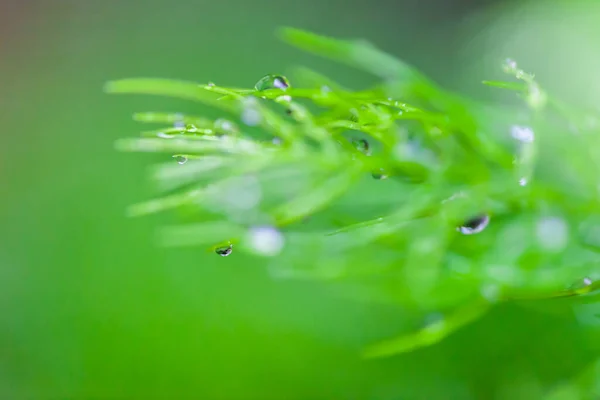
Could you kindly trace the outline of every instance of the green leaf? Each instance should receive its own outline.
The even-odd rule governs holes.
[[[417,332],[405,335],[369,346],[363,353],[364,357],[371,358],[385,357],[413,351],[422,347],[430,346],[437,343],[464,326],[478,319],[482,316],[487,313],[490,308],[490,304],[482,301],[477,301],[460,308],[450,315],[440,320],[429,325]]]
[[[201,102],[208,105],[228,111],[232,111],[236,109],[232,103],[218,100],[218,96],[206,90],[204,86],[193,82],[152,78],[131,78],[108,82],[105,86],[105,92],[113,94],[140,94],[155,95],[178,98]]]

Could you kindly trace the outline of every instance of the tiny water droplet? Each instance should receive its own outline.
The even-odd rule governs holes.
[[[377,172],[372,173],[372,176],[374,179],[381,180],[387,179],[389,176],[385,170],[383,169],[379,169],[379,171]]]
[[[593,282],[589,277],[585,277],[583,280],[583,284],[586,286],[590,286]]]
[[[358,139],[352,141],[353,146],[360,152],[366,155],[370,155],[370,147],[368,141],[364,139]]]
[[[321,88],[321,92],[324,94],[326,94],[332,92],[332,90],[329,86],[325,85],[324,84]]]
[[[213,82],[208,82],[207,85],[209,87],[214,87],[215,85],[215,83]]]
[[[262,91],[270,89],[278,89],[285,90],[290,87],[290,84],[286,77],[279,75],[270,74],[261,78],[255,85],[255,89],[258,91]]]
[[[234,247],[230,244],[229,246],[220,247],[215,249],[215,253],[223,257],[229,256],[232,252],[232,247]]]
[[[490,219],[489,215],[483,214],[469,219],[465,222],[459,227],[457,228],[462,234],[466,235],[470,235],[479,233],[485,229],[488,226]]]
[[[239,129],[237,125],[231,121],[224,119],[219,118],[214,123],[214,131],[217,136],[230,135],[235,135],[239,133]]]
[[[178,164],[182,165],[186,163],[188,160],[189,159],[185,156],[181,155],[174,155],[173,158],[175,158],[178,163]]]
[[[187,124],[185,127],[185,131],[188,133],[194,133],[198,132],[198,128],[193,124]]]
[[[275,137],[272,139],[272,143],[275,145],[281,145],[282,143],[282,139],[278,137]]]

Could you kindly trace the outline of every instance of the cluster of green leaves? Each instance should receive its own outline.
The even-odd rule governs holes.
[[[372,346],[365,351],[366,356],[385,356],[432,344],[487,312],[496,302],[587,294],[597,287],[600,240],[600,195],[597,175],[600,158],[600,139],[596,116],[555,100],[513,61],[507,60],[504,69],[516,82],[487,81],[483,84],[512,91],[523,99],[522,106],[488,105],[445,91],[410,66],[382,52],[366,42],[337,40],[293,29],[283,29],[282,38],[294,46],[368,72],[381,81],[367,90],[351,90],[311,70],[301,70],[292,85],[239,89],[207,84],[156,79],[126,79],[108,83],[107,92],[170,96],[197,101],[221,111],[224,119],[212,121],[203,117],[155,112],[135,114],[136,121],[167,125],[161,129],[144,132],[143,137],[118,140],[117,148],[124,151],[164,153],[179,159],[155,166],[151,176],[165,195],[130,207],[132,217],[178,209],[191,222],[162,229],[160,237],[166,245],[218,247],[234,245],[234,254],[264,255],[251,236],[255,226],[271,226],[279,230],[285,244],[275,259],[273,273],[282,277],[325,280],[355,297],[395,304],[422,319],[406,335]],[[479,233],[465,235],[460,226],[478,215],[489,215],[490,223]],[[433,314],[438,316],[433,323],[421,317]],[[305,87],[294,87],[301,80]]]

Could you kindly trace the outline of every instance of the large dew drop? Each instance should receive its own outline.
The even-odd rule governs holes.
[[[458,231],[465,235],[469,235],[476,234],[481,232],[488,226],[490,219],[489,215],[484,214],[469,219],[463,223],[460,227],[457,228]]]
[[[232,247],[234,247],[230,244],[229,246],[220,247],[215,249],[215,253],[223,257],[229,256],[232,252]]]
[[[262,91],[270,89],[278,89],[285,90],[290,87],[290,83],[286,77],[279,75],[270,74],[261,78],[255,85],[255,89],[258,91]]]

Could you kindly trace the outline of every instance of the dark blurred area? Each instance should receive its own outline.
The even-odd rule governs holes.
[[[112,144],[119,137],[136,135],[141,128],[130,119],[133,112],[167,110],[215,116],[214,111],[181,101],[140,96],[110,98],[101,91],[105,80],[141,76],[217,82],[226,86],[250,87],[267,72],[288,73],[296,66],[306,65],[356,89],[371,83],[370,77],[303,53],[280,42],[275,35],[278,26],[291,26],[341,38],[364,38],[424,71],[446,87],[479,93],[475,87],[507,52],[528,52],[524,49],[482,40],[481,32],[518,8],[522,3],[498,0],[296,1],[250,0],[205,1],[126,0],[4,1],[0,5],[0,118],[3,130],[0,169],[2,188],[0,267],[0,399],[146,398],[155,399],[536,399],[552,383],[577,372],[578,367],[594,357],[586,351],[591,340],[565,322],[572,312],[539,313],[517,306],[504,307],[434,347],[387,360],[365,361],[358,354],[363,345],[397,332],[399,310],[341,299],[319,283],[275,281],[268,275],[266,266],[240,257],[218,258],[202,249],[166,250],[155,244],[154,229],[166,218],[126,219],[124,210],[130,204],[154,195],[146,180],[146,168],[154,157],[117,153]],[[519,332],[519,323],[535,320],[531,331]],[[556,54],[538,62],[555,67]],[[551,72],[540,71],[541,77],[552,77]]]

